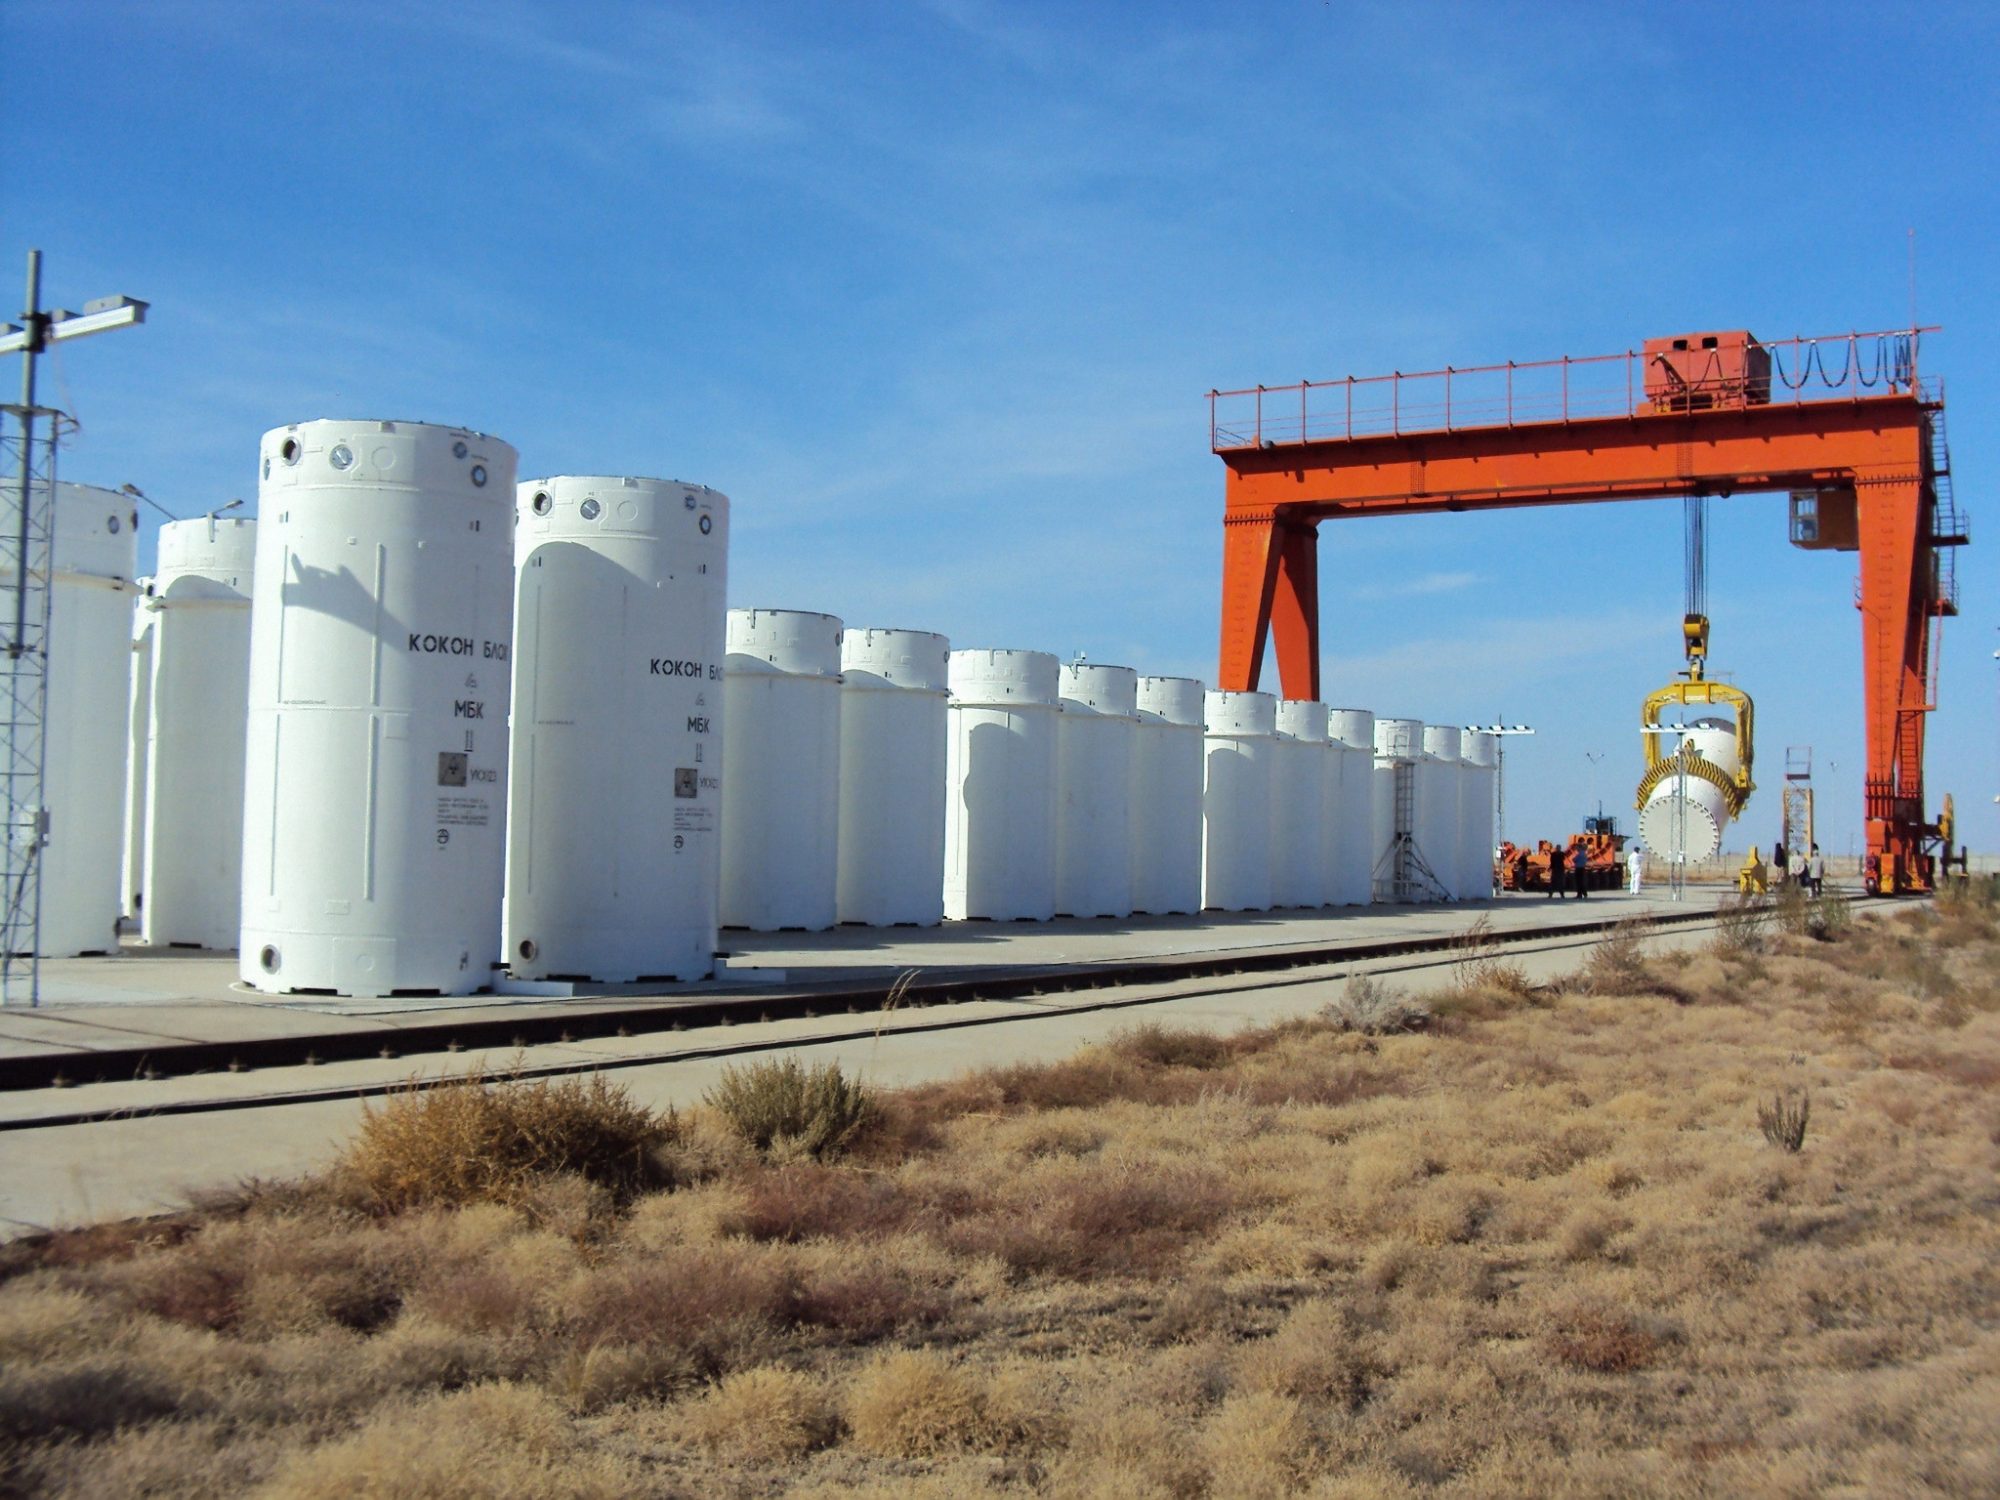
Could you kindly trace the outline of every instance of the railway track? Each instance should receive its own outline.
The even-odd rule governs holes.
[[[90,1054],[8,1059],[0,1068],[0,1091],[47,1093],[47,1107],[23,1109],[0,1120],[0,1132],[183,1114],[206,1114],[377,1096],[409,1085],[410,1072],[308,1086],[197,1095],[99,1108],[59,1105],[69,1086],[83,1082],[132,1083],[363,1061],[435,1062],[459,1054],[477,1055],[657,1035],[663,1045],[609,1055],[523,1061],[508,1074],[526,1078],[625,1069],[866,1040],[891,1029],[899,1036],[1010,1024],[1231,993],[1325,982],[1359,970],[1394,975],[1444,967],[1487,953],[1520,956],[1590,945],[1618,925],[1618,918],[1503,931],[1481,930],[1475,943],[1464,934],[1365,943],[1242,950],[1044,968],[993,970],[930,979],[913,970],[892,981],[834,981],[757,994],[707,997],[674,1006],[613,1006],[572,1014],[467,1019],[365,1032],[109,1050]],[[1651,917],[1652,930],[1698,932],[1718,924],[1715,911],[1699,910]],[[916,1019],[909,1013],[984,1001],[1018,1001],[1019,1009]],[[809,1035],[772,1031],[765,1023],[799,1018],[837,1022]],[[743,1035],[670,1043],[681,1030],[741,1026]]]

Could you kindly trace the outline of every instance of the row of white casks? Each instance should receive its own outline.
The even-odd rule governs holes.
[[[947,642],[943,636],[914,630],[845,629],[837,617],[804,611],[740,609],[728,612],[723,725],[722,925],[760,930],[823,930],[841,922],[877,926],[937,924],[944,916]]]
[[[1378,848],[1374,838],[1372,756],[1373,715],[1364,710],[1330,709],[1316,702],[1284,700],[1256,692],[1212,692],[1206,696],[1204,906],[1222,911],[1366,904],[1372,899],[1371,877]]]
[[[1129,668],[1080,662],[1064,665],[1044,652],[970,649],[951,653],[945,842],[945,913],[954,919],[1045,920],[1054,916],[1098,917],[1195,912],[1202,905],[1202,686],[1191,679],[1141,676]]]
[[[1489,733],[1399,719],[1382,719],[1374,725],[1373,808],[1373,899],[1400,902],[1482,899],[1491,894],[1493,874],[1493,799],[1498,739]]]
[[[519,978],[697,978],[712,972],[718,884],[723,617],[729,503],[706,486],[615,476],[569,476],[516,485],[514,450],[488,435],[421,424],[327,421],[274,430],[263,441],[244,810],[241,975],[254,988],[277,992],[466,994],[490,984],[503,960]]]

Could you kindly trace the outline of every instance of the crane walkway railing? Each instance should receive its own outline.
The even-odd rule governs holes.
[[[1517,426],[1677,414],[1673,408],[1656,406],[1647,389],[1648,354],[1630,350],[1618,354],[1418,372],[1209,392],[1213,452],[1407,435],[1511,428]],[[1771,361],[1768,404],[1798,404],[1901,394],[1942,402],[1941,383],[1922,381],[1917,367],[1921,336],[1932,327],[1754,343]]]

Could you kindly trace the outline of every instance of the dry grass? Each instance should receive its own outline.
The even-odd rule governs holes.
[[[1349,979],[1344,990],[1322,1009],[1321,1018],[1337,1029],[1372,1036],[1421,1031],[1431,1022],[1432,1012],[1427,1003],[1409,997],[1368,975],[1355,975]]]
[[[2000,1485],[1990,1414],[2000,1403],[2000,918],[1989,890],[1877,918],[1784,926],[1743,912],[1710,951],[1622,932],[1565,981],[1531,986],[1475,938],[1418,1032],[1376,1020],[1396,997],[1333,995],[1334,1015],[1225,1037],[1149,1025],[1047,1067],[1006,1067],[878,1097],[836,1157],[798,1130],[744,1131],[712,1106],[663,1122],[608,1085],[532,1091],[499,1083],[399,1097],[377,1113],[340,1173],[143,1226],[105,1226],[0,1252],[0,1492],[98,1497],[154,1495],[1207,1496],[1993,1494]]]
[[[861,1130],[874,1110],[870,1093],[860,1082],[846,1078],[836,1062],[806,1066],[790,1055],[779,1059],[756,1062],[745,1067],[725,1067],[720,1083],[704,1097],[708,1107],[724,1119],[744,1141],[760,1150],[786,1157],[835,1155]]]
[[[436,1085],[414,1083],[367,1110],[361,1129],[337,1172],[373,1206],[388,1212],[424,1205],[462,1205],[479,1202],[524,1203],[549,1190],[551,1179],[576,1176],[621,1204],[662,1181],[656,1153],[680,1134],[673,1111],[660,1115],[640,1106],[601,1074],[532,1081],[478,1077]]]

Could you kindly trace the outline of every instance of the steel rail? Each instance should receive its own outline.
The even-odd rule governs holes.
[[[171,1066],[224,1051],[245,1071],[242,1055],[258,1055],[257,1069],[348,1061],[434,1058],[469,1052],[585,1044],[592,1039],[616,1036],[677,1031],[698,1025],[744,1025],[742,1010],[756,1008],[755,1027],[780,1020],[823,1017],[829,997],[868,1022],[812,1036],[751,1036],[729,1042],[546,1063],[505,1070],[506,1077],[548,1077],[735,1056],[1137,1007],[1250,989],[1323,982],[1327,973],[1394,958],[1419,959],[1387,972],[1446,967],[1503,948],[1531,950],[1577,946],[1576,940],[1602,938],[1628,917],[1480,934],[1472,944],[1465,934],[1358,944],[1243,951],[1030,970],[1010,970],[909,985],[890,1003],[894,983],[735,997],[720,1005],[674,1009],[531,1018],[532,1023],[501,1018],[421,1029],[445,1038],[443,1045],[409,1045],[411,1030],[382,1030],[329,1037],[274,1038],[247,1045],[212,1043],[90,1054],[91,1060],[118,1058],[133,1070],[99,1075],[98,1083],[213,1075],[218,1069]],[[76,1110],[0,1121],[0,1132],[172,1115],[207,1113],[380,1096],[413,1086],[406,1080],[345,1084],[278,1094],[170,1101],[158,1105]],[[1222,985],[1165,995],[1126,996],[1005,1013],[901,1024],[885,1031],[882,1017],[903,1011],[982,1001],[1037,999],[1106,988],[1119,989],[1259,975],[1287,976],[1263,985]],[[38,1062],[53,1081],[13,1085],[13,1090],[58,1089],[80,1081],[63,1075],[60,1065],[86,1059],[68,1056],[9,1060]],[[1677,929],[1717,922],[1716,910],[1654,914],[1645,919],[1652,926]],[[453,1081],[442,1077],[415,1083],[423,1088]],[[347,1043],[338,1056],[330,1055],[331,1043]]]

